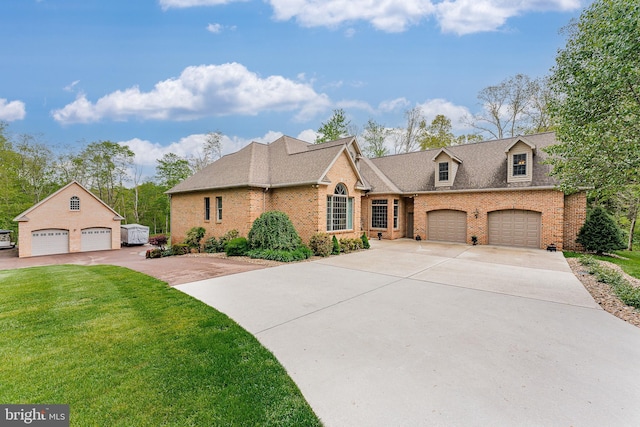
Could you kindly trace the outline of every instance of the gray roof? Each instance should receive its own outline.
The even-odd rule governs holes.
[[[550,177],[551,166],[543,163],[548,155],[541,149],[556,143],[555,132],[544,133],[447,147],[446,151],[461,161],[452,187],[435,188],[435,169],[433,159],[443,149],[435,149],[376,158],[369,160],[403,193],[410,193],[430,191],[495,189],[519,187],[533,188],[538,187],[548,187],[556,185],[557,181]],[[507,183],[507,159],[506,150],[514,145],[519,140],[535,147],[533,162],[533,175],[531,182]],[[371,168],[364,168],[362,173],[372,188],[371,193],[389,193],[389,186],[381,182],[377,175],[372,173]]]
[[[226,155],[177,185],[168,191],[169,194],[222,188],[247,187],[273,188],[309,184],[328,184],[325,175],[336,160],[344,151],[355,150],[359,155],[359,150],[354,136],[321,144],[313,144],[286,136],[282,137],[269,144],[253,142],[235,153]]]

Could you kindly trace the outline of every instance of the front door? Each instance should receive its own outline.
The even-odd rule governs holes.
[[[406,237],[409,238],[413,239],[414,237],[413,231],[414,225],[414,216],[413,212],[408,212],[407,215],[407,222]]]

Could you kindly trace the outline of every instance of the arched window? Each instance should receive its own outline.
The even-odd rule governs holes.
[[[335,188],[333,195],[327,197],[327,231],[349,230],[353,229],[353,198],[348,196],[348,191],[345,185],[340,182]]]
[[[71,196],[69,204],[70,210],[75,211],[79,211],[80,209],[80,201],[79,197],[75,196]]]

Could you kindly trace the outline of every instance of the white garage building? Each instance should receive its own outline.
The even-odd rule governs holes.
[[[18,244],[20,257],[116,249],[120,249],[120,225],[123,218],[101,200],[77,182],[73,181],[48,197],[19,215],[13,220],[19,222],[19,235]]]

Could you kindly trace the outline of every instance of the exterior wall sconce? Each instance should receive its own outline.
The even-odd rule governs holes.
[[[477,208],[476,208],[474,212],[473,213],[475,218],[477,219],[479,215],[479,212]]]

